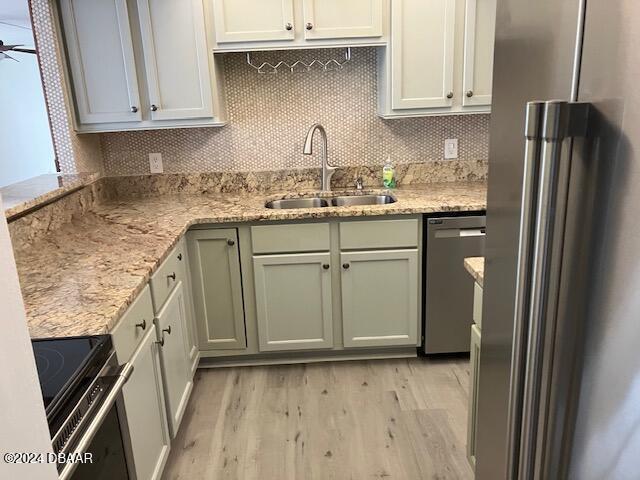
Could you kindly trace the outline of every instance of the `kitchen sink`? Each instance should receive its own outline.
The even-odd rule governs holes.
[[[266,208],[273,209],[287,209],[310,208],[321,208],[331,206],[337,207],[350,206],[381,205],[395,203],[396,199],[392,196],[388,195],[364,195],[353,194],[349,195],[343,195],[331,198],[322,198],[318,197],[308,198],[295,198],[279,199],[270,201],[265,204]]]
[[[289,199],[283,199],[270,201],[266,203],[265,207],[272,209],[286,209],[309,208],[320,208],[329,206],[328,200],[321,198],[291,198]]]
[[[379,205],[395,203],[396,199],[389,195],[350,195],[346,196],[339,196],[331,199],[332,206],[356,206],[375,205]]]

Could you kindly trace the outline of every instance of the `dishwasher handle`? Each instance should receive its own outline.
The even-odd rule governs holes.
[[[486,230],[483,226],[482,228],[454,228],[438,229],[435,233],[435,238],[455,238],[478,237],[482,237],[486,236]]]

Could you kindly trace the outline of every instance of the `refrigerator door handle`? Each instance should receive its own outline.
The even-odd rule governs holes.
[[[529,281],[531,264],[532,234],[536,216],[536,204],[542,136],[542,121],[544,110],[544,102],[528,102],[526,109],[525,138],[526,139],[522,183],[521,212],[519,235],[518,260],[516,287],[510,382],[510,396],[508,412],[507,465],[507,480],[517,480],[517,469],[518,465],[524,372],[524,367],[526,360],[526,340],[528,304]]]
[[[509,411],[509,478],[521,480],[533,479],[540,466],[536,464],[540,456],[536,455],[536,447],[545,434],[539,427],[546,419],[546,405],[541,400],[542,392],[546,390],[543,379],[547,380],[551,371],[552,359],[545,359],[545,345],[555,330],[557,298],[564,233],[564,224],[570,172],[570,158],[562,159],[564,139],[586,135],[589,104],[558,101],[544,102],[540,127],[540,143],[537,156],[532,152],[528,158],[535,164],[524,165],[531,178],[529,186],[526,180],[522,198],[530,202],[523,205],[514,325],[514,347],[512,351],[511,387]]]

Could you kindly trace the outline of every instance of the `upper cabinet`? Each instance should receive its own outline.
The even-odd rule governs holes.
[[[357,46],[366,45],[386,45],[388,26],[388,12],[389,0],[210,0],[214,18],[212,24],[215,30],[215,51],[238,51]]]
[[[400,0],[392,3],[391,55],[392,71],[392,105],[393,109],[448,107],[452,105],[453,93],[454,44],[455,38],[455,0]]]
[[[213,53],[292,49],[335,48],[378,46],[378,115],[388,119],[405,117],[490,112],[491,99],[496,0],[181,0],[59,0],[71,80],[70,85],[76,112],[75,128],[80,132],[93,132],[225,125],[225,116],[220,69],[221,58]]]
[[[207,13],[201,0],[186,0],[182,2],[171,2],[160,0],[139,0],[134,4],[125,0],[61,0],[61,14],[71,78],[71,86],[77,112],[76,129],[80,132],[94,132],[196,126],[221,125],[224,120],[216,107],[220,105],[216,83],[216,69],[206,33]]]
[[[181,2],[168,2],[164,0],[137,0],[144,57],[144,62],[149,94],[151,120],[170,120],[213,117],[212,98],[204,15],[202,0],[188,0]]]
[[[381,37],[383,33],[383,0],[351,0],[347,2],[340,0],[303,0],[304,26],[304,39],[324,39],[370,37]]]
[[[79,123],[90,124],[141,121],[140,102],[128,9],[125,0],[61,0],[61,12],[75,93],[76,105]]]
[[[490,111],[492,79],[496,0],[394,0],[391,4],[391,29],[389,47],[378,50],[378,114],[384,118],[471,113],[485,113]]]
[[[213,0],[216,38],[217,43],[286,40],[294,40],[294,17],[293,0],[262,0],[257,2],[253,0]]]
[[[464,45],[463,106],[489,106],[491,102],[494,44],[496,9],[496,0],[467,0],[465,15],[465,38]]]

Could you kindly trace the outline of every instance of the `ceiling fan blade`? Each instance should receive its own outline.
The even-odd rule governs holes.
[[[36,54],[36,50],[35,49],[23,48],[13,48],[12,51],[19,52],[23,53]]]
[[[7,53],[0,52],[0,61],[6,59],[10,59],[16,62],[20,62],[18,60],[14,58],[9,55],[5,54]]]
[[[7,51],[11,50],[17,47],[21,47],[24,45],[18,44],[10,45],[6,45],[0,41],[0,52]]]

